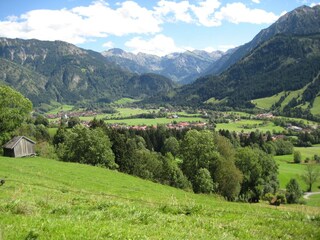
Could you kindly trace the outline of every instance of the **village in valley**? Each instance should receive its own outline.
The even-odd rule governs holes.
[[[174,129],[178,130],[195,128],[200,129],[213,129],[215,128],[228,130],[228,123],[231,126],[237,125],[237,130],[236,132],[249,135],[250,131],[258,130],[262,127],[275,122],[276,119],[284,119],[283,117],[275,116],[270,112],[266,113],[248,114],[236,112],[220,112],[204,110],[193,110],[191,114],[180,110],[163,108],[155,109],[142,109],[134,107],[136,108],[129,108],[130,114],[123,114],[122,108],[117,108],[118,113],[108,114],[104,114],[97,110],[62,110],[55,113],[49,113],[45,115],[49,120],[51,126],[59,126],[62,122],[67,123],[69,119],[76,118],[80,124],[86,127],[90,127],[90,122],[94,119],[102,120],[111,127],[117,129],[122,129],[145,130],[149,128],[156,128],[159,123],[166,126],[169,129]],[[282,130],[271,128],[261,132],[272,132],[274,139],[280,139],[285,137],[284,133],[291,133],[310,132],[318,127],[317,123],[306,124],[302,121],[286,119],[285,124],[282,124]],[[139,120],[140,124],[132,124],[132,119]],[[219,123],[224,123],[223,127],[219,127]],[[143,114],[149,114],[146,119]],[[145,119],[149,123],[147,124],[143,123]],[[229,131],[233,131],[232,127]],[[149,115],[153,113],[151,117]]]
[[[153,1],[120,0],[2,1],[0,19],[0,240],[38,240],[42,239],[117,240],[203,239],[266,240],[320,240],[320,0],[269,1],[255,0],[161,0]]]

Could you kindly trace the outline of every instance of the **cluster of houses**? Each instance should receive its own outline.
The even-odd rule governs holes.
[[[95,116],[99,113],[95,111],[80,111],[78,112],[67,112],[69,113],[64,112],[60,112],[56,114],[48,114],[45,116],[49,119],[51,119],[64,118],[64,119],[72,117],[88,117]]]
[[[256,117],[258,119],[273,119],[274,117],[275,116],[271,113],[264,113],[260,114],[257,114]]]
[[[203,122],[181,122],[177,123],[170,123],[165,126],[169,129],[174,129],[179,130],[195,128],[205,128],[207,127],[207,123]],[[116,124],[112,124],[111,127],[117,129],[125,129],[136,130],[140,130],[144,131],[151,128],[157,128],[157,126],[156,125],[152,126],[142,125],[131,126]]]

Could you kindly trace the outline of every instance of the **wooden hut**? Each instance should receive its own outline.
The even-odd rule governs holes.
[[[35,150],[34,148],[35,142],[28,138],[23,136],[16,136],[4,145],[3,144],[4,156],[13,157],[22,157],[35,155]]]

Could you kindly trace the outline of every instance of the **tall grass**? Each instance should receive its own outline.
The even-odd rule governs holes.
[[[67,163],[35,157],[17,159],[0,157],[0,178],[6,179],[6,183],[0,187],[0,239],[7,239],[276,239],[319,239],[320,209],[306,206],[288,206],[272,207],[264,203],[256,204],[230,203],[214,195],[197,195],[154,183],[106,169],[72,163]]]

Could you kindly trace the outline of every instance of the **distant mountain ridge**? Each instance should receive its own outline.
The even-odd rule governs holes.
[[[260,31],[251,41],[243,45],[236,48],[232,54],[224,56],[217,61],[213,64],[207,69],[206,74],[212,74],[217,75],[221,73],[237,62],[260,44],[270,39],[278,34],[291,35],[304,35],[316,33],[320,32],[320,5],[313,6],[315,7],[303,6],[299,7],[288,13],[279,18],[276,22],[269,27],[265,29]]]
[[[279,111],[291,116],[306,116],[311,119],[311,112],[315,113],[320,112],[320,105],[314,105],[320,103],[320,17],[319,13],[320,5],[313,8],[307,7],[301,7],[284,16],[277,22],[261,32],[247,46],[254,42],[258,44],[238,61],[230,66],[224,72],[219,75],[210,75],[198,79],[191,84],[183,86],[173,94],[156,99],[153,101],[167,101],[173,104],[206,106],[217,108],[254,108],[252,100],[269,97],[279,94],[282,96],[271,108],[276,111]],[[228,56],[230,59],[243,50],[245,46],[241,46]],[[283,29],[284,33],[278,32]],[[273,36],[276,30],[278,33]],[[264,34],[269,37],[262,37]],[[285,26],[281,23],[286,22]]]
[[[135,54],[127,52],[121,49],[114,48],[104,52],[102,54],[109,61],[117,64],[123,68],[138,74],[149,73],[153,73],[160,74],[169,78],[176,82],[185,84],[193,81],[204,73],[208,67],[224,55],[223,51],[215,51],[210,53],[202,50],[187,51],[180,53],[172,53],[161,57],[154,55],[142,53]]]
[[[284,35],[277,35],[269,40],[261,44],[245,57],[219,76],[212,75],[204,78],[200,78],[195,82],[191,84],[183,86],[171,100],[172,102],[184,105],[203,105],[219,107],[223,106],[237,108],[253,108],[252,100],[272,96],[276,94],[283,93],[283,98],[276,102],[272,110],[277,110],[285,112],[289,115],[293,112],[292,116],[310,115],[310,111],[314,106],[315,100],[320,97],[320,32],[319,34],[290,36]],[[290,92],[299,90],[300,93],[284,105],[283,102],[285,98]]]
[[[0,38],[0,67],[1,71],[0,78],[0,82],[11,86],[15,88],[31,99],[35,105],[52,101],[68,103],[72,103],[80,101],[109,101],[123,97],[141,97],[156,94],[163,91],[170,91],[175,85],[172,81],[162,76],[154,74],[147,74],[141,75],[135,74],[121,68],[114,63],[106,62],[105,58],[99,53],[92,51],[79,48],[71,44],[59,41],[50,42],[50,41],[29,40]]]

